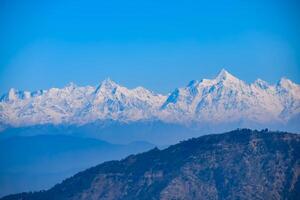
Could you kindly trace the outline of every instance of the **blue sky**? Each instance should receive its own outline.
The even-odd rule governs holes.
[[[28,90],[46,89],[52,87],[62,87],[70,82],[74,82],[78,85],[96,85],[105,78],[109,77],[117,82],[130,88],[141,85],[158,92],[167,93],[179,86],[185,85],[192,79],[212,78],[223,68],[247,82],[252,82],[258,77],[275,84],[283,76],[291,79],[300,84],[300,7],[298,2],[290,0],[214,1],[147,1],[124,1],[116,0],[104,1],[76,0],[65,1],[1,0],[0,5],[0,93],[4,93],[11,87]]]

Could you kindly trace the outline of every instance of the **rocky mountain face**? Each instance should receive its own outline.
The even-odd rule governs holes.
[[[249,127],[256,128],[267,127],[275,129],[287,130],[293,126],[293,131],[300,131],[300,86],[287,79],[282,79],[275,85],[271,85],[259,79],[252,84],[248,84],[230,74],[227,70],[222,70],[214,80],[204,79],[200,81],[192,81],[185,87],[176,89],[167,96],[157,94],[141,87],[130,89],[123,87],[108,79],[103,81],[98,87],[79,87],[73,84],[61,89],[55,88],[33,92],[25,92],[12,89],[0,99],[0,126],[2,130],[8,127],[20,127],[45,124],[71,124],[81,125],[97,121],[112,120],[127,123],[141,121],[160,121],[168,123],[176,123],[200,128],[226,125],[230,124],[234,127]]]
[[[223,134],[210,135],[188,140],[163,150],[156,148],[144,153],[130,156],[120,161],[109,161],[77,174],[48,190],[34,193],[26,193],[8,196],[2,199],[7,200],[20,199],[24,200],[55,199],[59,200],[102,199],[112,200],[117,199],[216,199],[300,199],[300,135],[280,132],[254,131],[247,129],[242,129]]]

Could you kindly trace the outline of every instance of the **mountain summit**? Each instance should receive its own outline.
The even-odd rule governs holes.
[[[238,79],[234,76],[224,69],[222,69],[219,73],[215,79],[217,82],[222,81],[227,81],[225,80],[230,81],[238,81]]]
[[[276,129],[281,128],[300,132],[300,86],[285,78],[281,79],[278,84],[272,85],[260,79],[251,84],[248,84],[222,69],[215,79],[192,80],[187,86],[176,89],[167,96],[158,94],[141,87],[130,89],[119,85],[110,79],[103,80],[98,87],[87,86],[83,87],[72,84],[64,88],[54,88],[35,92],[19,91],[12,89],[0,98],[0,125],[2,129],[6,127],[19,127],[43,124],[73,124],[80,125],[97,121],[112,120],[129,123],[135,121],[161,121],[171,123],[176,123],[200,128],[219,127],[245,127],[254,128],[267,127]]]

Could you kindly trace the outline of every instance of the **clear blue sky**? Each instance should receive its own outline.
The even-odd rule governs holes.
[[[117,82],[130,88],[141,85],[158,92],[166,93],[179,86],[186,85],[191,79],[213,78],[222,67],[249,83],[257,78],[261,78],[274,84],[283,76],[291,79],[295,82],[300,83],[300,5],[297,1],[285,0],[217,1],[186,1],[140,0],[134,1],[108,0],[104,1],[74,0],[67,1],[57,0],[46,1],[36,0],[0,0],[0,93],[4,93],[11,87],[28,90],[46,89],[52,87],[62,87],[70,82],[74,82],[79,85],[96,85],[107,76]]]

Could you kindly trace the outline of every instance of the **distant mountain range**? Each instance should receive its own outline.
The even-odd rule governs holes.
[[[66,178],[90,167],[105,161],[123,158],[131,154],[145,151],[155,147],[147,142],[138,141],[127,144],[114,144],[99,140],[90,138],[85,138],[59,134],[60,135],[48,135],[22,136],[12,137],[5,139],[0,139],[0,197],[8,194],[26,191],[33,191],[47,189]]]
[[[18,194],[5,197],[2,200],[79,200],[89,199],[94,200],[141,199],[149,200],[182,199],[187,200],[202,199],[300,199],[300,135],[280,132],[254,131],[247,129],[233,131],[225,134],[208,135],[185,141],[162,150],[156,148],[144,153],[130,156],[120,161],[112,161],[104,163],[79,173],[46,191]]]
[[[0,126],[2,130],[11,127],[21,127],[47,124],[62,125],[75,125],[79,126],[99,121],[113,120],[124,123],[128,123],[144,121],[161,121],[165,123],[174,123],[197,129],[208,129],[214,127],[223,127],[227,129],[239,127],[259,128],[264,127],[283,130],[300,131],[300,86],[287,79],[283,78],[275,85],[271,85],[260,79],[249,85],[223,69],[215,79],[210,80],[192,81],[185,87],[176,89],[167,96],[155,93],[141,87],[130,89],[119,85],[109,79],[105,80],[97,87],[80,87],[73,84],[61,89],[55,88],[33,92],[19,91],[12,89],[1,97],[0,104]]]

